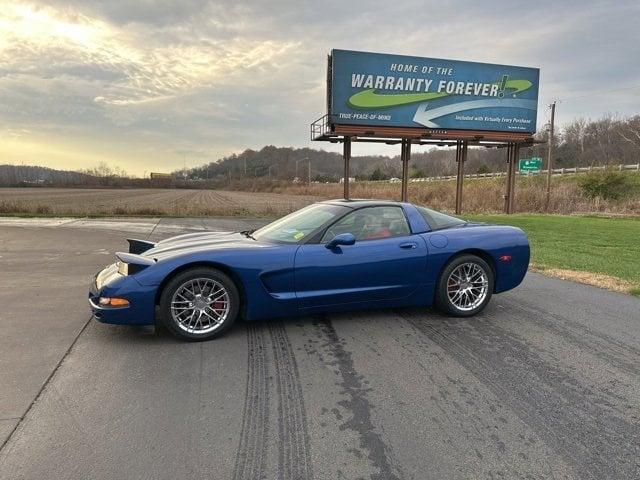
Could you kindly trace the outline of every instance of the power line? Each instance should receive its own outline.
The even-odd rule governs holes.
[[[545,117],[542,123],[540,124],[539,125],[543,127],[543,126],[548,124],[550,120],[550,109],[548,108],[544,110],[546,111]],[[536,127],[536,130],[539,130],[538,125]]]
[[[593,92],[589,94],[582,95],[571,97],[561,98],[557,100],[562,103],[569,101],[590,97],[603,93],[609,93],[628,90],[640,88],[640,84],[636,85],[630,86],[609,90],[602,90]]]

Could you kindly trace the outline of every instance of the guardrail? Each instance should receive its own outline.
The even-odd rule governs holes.
[[[597,166],[583,167],[563,168],[553,169],[551,174],[561,176],[574,174],[587,173],[594,171],[609,169],[619,171],[635,171],[640,172],[640,163],[636,164],[631,164],[611,166]],[[507,172],[487,172],[489,173],[466,174],[463,178],[483,178],[502,177],[507,175]],[[455,175],[439,176],[419,178],[411,178],[409,182],[425,182],[432,181],[457,179]],[[517,171],[516,175],[525,176],[547,175],[547,169],[541,171],[521,173]],[[393,179],[389,180],[385,180],[382,182],[390,182],[399,181],[399,179]]]

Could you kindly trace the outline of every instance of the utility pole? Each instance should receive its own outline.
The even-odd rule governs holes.
[[[551,111],[550,128],[549,132],[548,149],[547,176],[546,189],[545,210],[548,211],[550,207],[551,181],[553,165],[554,127],[556,100],[550,105]]]
[[[303,159],[297,160],[296,159],[295,168],[295,177],[299,179],[297,180],[301,180],[298,176],[298,166],[299,162],[306,160],[308,161],[308,167],[307,172],[308,178],[308,182],[310,185],[311,172],[310,161],[308,157],[304,157]]]
[[[186,185],[187,176],[186,159],[186,154],[184,154],[183,159],[183,179]]]
[[[246,157],[242,160],[244,160],[244,177],[248,176],[247,175],[247,164]]]

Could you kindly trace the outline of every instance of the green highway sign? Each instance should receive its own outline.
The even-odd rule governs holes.
[[[535,157],[527,159],[519,159],[519,169],[520,173],[527,172],[539,172],[542,167],[542,158],[538,157]]]

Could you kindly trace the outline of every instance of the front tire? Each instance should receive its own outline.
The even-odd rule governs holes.
[[[451,316],[468,317],[475,315],[484,309],[490,300],[494,287],[494,275],[493,271],[486,261],[475,255],[466,254],[456,257],[446,265],[439,279],[436,294],[435,303],[439,310]]]
[[[191,341],[199,341],[208,340],[218,336],[230,328],[235,321],[240,308],[240,298],[237,287],[227,275],[217,269],[205,267],[196,267],[180,273],[171,279],[164,288],[160,300],[160,310],[162,323],[172,334],[179,338]]]

